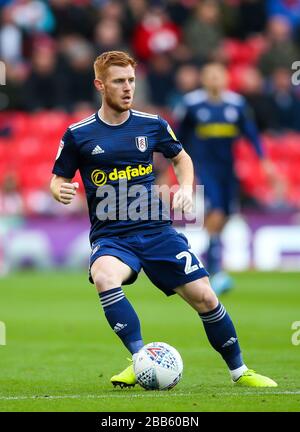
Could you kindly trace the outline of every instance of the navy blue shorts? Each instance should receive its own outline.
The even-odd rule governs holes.
[[[175,294],[174,288],[209,275],[197,257],[191,250],[187,239],[183,234],[179,233],[171,227],[165,227],[158,233],[139,234],[126,237],[119,237],[101,238],[93,243],[90,261],[90,268],[96,259],[102,256],[107,255],[116,257],[129,266],[134,272],[131,278],[123,283],[126,285],[133,283],[142,269],[154,285],[164,292],[168,296]],[[93,282],[90,274],[90,281]]]

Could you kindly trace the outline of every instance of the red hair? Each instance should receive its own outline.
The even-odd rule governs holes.
[[[124,67],[130,65],[134,68],[136,67],[137,63],[128,53],[120,51],[108,51],[98,56],[94,62],[94,67],[95,75],[96,79],[104,79],[107,71],[109,67],[114,65]]]

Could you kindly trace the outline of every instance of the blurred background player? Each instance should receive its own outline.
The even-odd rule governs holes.
[[[187,93],[183,99],[182,120],[180,124],[178,134],[179,138],[184,144],[194,163],[195,172],[199,182],[204,185],[204,192],[206,211],[205,226],[209,236],[209,244],[206,253],[206,267],[211,276],[211,282],[215,291],[219,294],[228,290],[234,285],[230,276],[222,270],[222,245],[220,236],[230,214],[237,209],[237,179],[234,168],[233,145],[242,133],[249,140],[261,162],[268,177],[274,180],[274,172],[272,164],[266,159],[261,140],[250,110],[242,96],[227,89],[228,83],[227,71],[221,63],[209,63],[202,68],[201,75],[202,88]]]

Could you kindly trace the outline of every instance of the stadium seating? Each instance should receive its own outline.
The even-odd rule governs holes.
[[[223,49],[225,50],[226,56],[228,60],[231,65],[255,65],[257,62],[260,56],[266,49],[266,43],[263,37],[259,36],[254,36],[244,41],[238,39],[234,39],[226,38],[223,44]]]
[[[254,150],[242,139],[238,142],[235,149],[236,163],[236,170],[242,184],[244,190],[247,194],[263,204],[274,205],[285,205],[300,208],[300,174],[299,170],[300,152],[300,136],[294,133],[289,133],[282,135],[273,137],[266,135],[263,138],[264,145],[268,158],[274,162],[281,184],[280,190],[276,190],[269,184],[260,164],[258,159],[255,155]]]
[[[0,124],[9,127],[9,136],[0,137],[0,187],[9,173],[14,175],[21,193],[25,196],[31,190],[48,188],[52,167],[60,140],[67,126],[79,119],[61,112],[42,112],[30,114],[16,112],[14,113],[0,113]],[[236,169],[245,193],[263,204],[272,205],[277,201],[281,201],[290,206],[300,208],[300,172],[298,168],[300,161],[300,136],[295,133],[290,133],[280,136],[264,136],[263,139],[267,154],[275,164],[284,184],[282,191],[276,195],[271,186],[267,181],[252,147],[243,139],[239,140],[235,148],[236,164]],[[169,181],[175,181],[172,176]],[[75,180],[80,180],[78,175]]]

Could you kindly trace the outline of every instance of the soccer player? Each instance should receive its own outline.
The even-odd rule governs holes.
[[[173,163],[180,187],[174,198],[173,205],[190,211],[192,200],[193,168],[192,162],[166,121],[156,115],[137,111],[131,108],[135,86],[135,61],[125,52],[111,51],[104,53],[95,60],[95,87],[101,93],[102,105],[98,112],[68,128],[61,142],[53,170],[54,175],[51,181],[51,191],[56,200],[64,204],[70,204],[76,193],[79,184],[71,181],[79,168],[86,192],[91,223],[90,240],[92,248],[90,263],[90,279],[96,286],[106,318],[110,326],[133,356],[144,346],[138,315],[125,295],[121,285],[134,283],[142,267],[150,280],[167,296],[178,294],[199,314],[212,347],[220,353],[227,365],[234,383],[241,386],[266,387],[278,385],[272,380],[248,369],[243,360],[235,328],[225,308],[218,300],[209,283],[208,274],[190,249],[186,238],[173,229],[170,220],[162,217],[156,218],[124,218],[124,209],[129,211],[133,201],[128,192],[127,210],[119,195],[124,181],[130,186],[143,186],[150,199],[154,178],[152,165],[153,151],[160,152]],[[111,378],[112,385],[134,386],[137,380],[131,363],[125,370]],[[109,193],[113,190],[118,198],[116,204],[115,218],[104,219],[102,205],[105,200],[103,188]]]
[[[220,236],[230,214],[237,209],[237,180],[234,169],[233,146],[237,138],[242,134],[249,140],[256,152],[269,179],[275,182],[275,174],[272,163],[265,158],[262,144],[255,124],[243,97],[236,93],[227,90],[228,80],[227,72],[224,66],[218,63],[209,63],[202,68],[201,74],[203,88],[187,93],[184,97],[183,105],[180,110],[181,118],[177,134],[185,149],[192,158],[196,176],[204,186],[204,193],[206,204],[205,226],[209,236],[209,244],[206,254],[206,268],[211,277],[211,285],[218,295],[232,288],[232,279],[222,269],[222,247]]]

